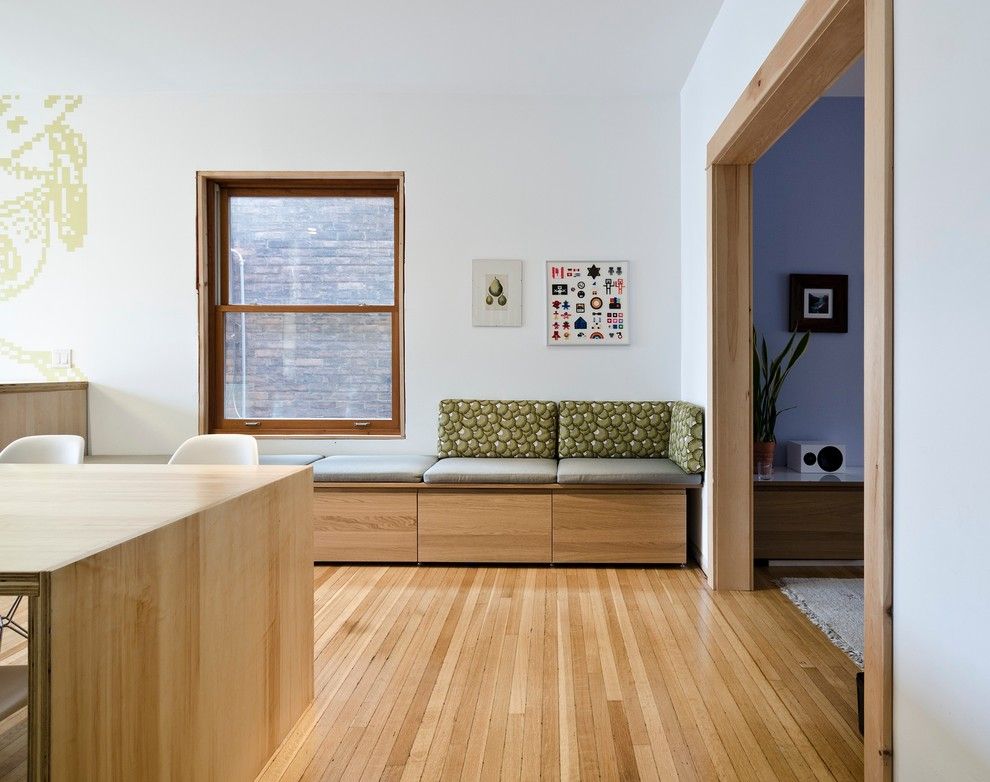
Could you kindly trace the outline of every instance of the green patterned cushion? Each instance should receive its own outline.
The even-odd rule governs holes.
[[[667,458],[670,432],[671,402],[603,402],[565,401],[560,403],[559,424],[559,458]]]
[[[675,402],[672,407],[670,439],[670,459],[688,474],[704,473],[704,413],[701,407],[684,402]]]
[[[535,401],[476,400],[455,400],[441,400],[439,411],[439,433],[438,454],[440,458],[453,457],[496,457],[555,458],[557,441],[557,406],[555,402]]]

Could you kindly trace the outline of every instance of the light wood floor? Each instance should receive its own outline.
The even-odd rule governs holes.
[[[273,780],[676,779],[862,779],[862,744],[856,728],[854,666],[775,589],[764,588],[752,593],[710,593],[697,569],[476,568],[343,566],[316,568],[316,701],[259,779]],[[23,777],[23,716],[14,716],[0,730],[0,779]],[[24,652],[17,645],[0,651],[11,662]]]

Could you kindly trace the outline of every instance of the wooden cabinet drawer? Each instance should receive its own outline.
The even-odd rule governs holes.
[[[686,559],[686,493],[642,490],[638,489],[629,491],[597,489],[593,491],[555,491],[553,503],[553,563],[684,563]]]
[[[551,559],[551,497],[549,491],[529,490],[518,491],[473,489],[469,491],[445,490],[423,490],[419,492],[419,557],[421,562],[530,562],[549,563]]]
[[[314,501],[314,561],[397,562],[417,562],[417,492],[408,490],[316,489]]]

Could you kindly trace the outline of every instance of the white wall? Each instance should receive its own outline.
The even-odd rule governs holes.
[[[264,451],[434,452],[437,402],[442,397],[667,399],[679,397],[680,348],[677,98],[486,97],[302,95],[163,95],[87,96],[72,119],[88,143],[89,231],[83,248],[70,254],[57,245],[44,272],[28,291],[0,306],[0,336],[32,349],[74,348],[76,361],[91,382],[91,444],[94,453],[166,453],[197,430],[197,341],[195,282],[195,170],[200,169],[404,170],[407,174],[406,347],[408,434],[406,441],[262,442]],[[544,347],[543,266],[547,259],[620,259],[630,261],[634,285],[631,347],[609,349]],[[469,296],[472,257],[524,259],[524,327],[516,329],[472,329]],[[38,379],[15,363],[0,359],[0,378]]]
[[[898,782],[937,780],[972,781],[990,779],[990,566],[990,515],[987,490],[990,431],[990,331],[985,304],[990,285],[990,163],[987,152],[990,124],[986,79],[990,63],[985,31],[990,28],[990,5],[982,0],[935,4],[921,0],[899,0],[895,5],[895,305],[894,760]]]
[[[680,100],[681,154],[681,396],[686,400],[705,405],[707,400],[707,209],[706,148],[711,137],[802,4],[801,0],[725,0],[681,92]],[[710,530],[704,528],[702,514],[694,520],[690,538],[701,554],[704,569],[710,560]],[[706,485],[703,502],[708,503],[708,489]]]

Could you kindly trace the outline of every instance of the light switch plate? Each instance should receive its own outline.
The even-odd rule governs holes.
[[[72,368],[72,349],[53,349],[51,357],[51,364],[53,368]]]

